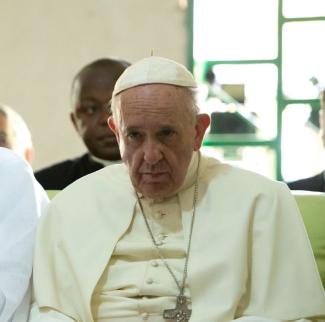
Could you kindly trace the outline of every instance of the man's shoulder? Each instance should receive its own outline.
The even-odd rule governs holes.
[[[118,164],[114,165],[111,165],[81,178],[77,180],[58,193],[52,200],[50,208],[58,210],[58,213],[63,213],[65,218],[69,212],[68,217],[72,218],[77,217],[84,217],[93,216],[94,211],[98,213],[103,212],[107,213],[114,203],[115,207],[122,207],[122,206],[131,202],[132,196],[134,191],[131,184],[126,167],[122,164]]]
[[[35,177],[41,184],[45,189],[59,190],[63,189],[70,184],[83,176],[98,170],[102,168],[102,165],[90,159],[89,154],[85,154],[81,156],[73,159],[66,160],[59,162],[35,172]]]
[[[117,191],[123,189],[123,187],[130,187],[131,184],[127,169],[124,164],[116,164],[107,166],[99,170],[84,176],[80,178],[64,189],[59,195],[65,194],[70,196],[77,195],[93,196],[103,194],[110,194],[114,191]]]
[[[322,172],[317,174],[313,176],[301,179],[294,181],[288,182],[288,185],[291,190],[298,190],[315,191],[324,192],[325,183],[324,176],[324,171]]]
[[[64,160],[53,164],[47,167],[41,169],[35,172],[35,175],[41,175],[49,173],[55,173],[58,171],[63,171],[67,169],[73,168],[80,164],[81,163],[89,163],[88,154],[84,154],[84,155],[71,159]]]
[[[76,159],[69,159],[67,160],[61,161],[41,169],[35,172],[35,175],[42,175],[48,173],[57,172],[55,171],[60,171],[63,169],[69,168],[70,167],[74,164]],[[78,157],[77,159],[79,159]]]
[[[6,163],[11,164],[12,162],[24,165],[28,164],[20,157],[20,156],[13,151],[7,148],[0,147],[0,162],[2,163]]]
[[[227,190],[229,189],[235,193],[237,190],[239,193],[250,192],[264,192],[276,190],[281,183],[280,182],[255,172],[236,166],[226,163],[221,162],[212,158],[209,158],[208,165],[206,168],[206,176],[211,178],[211,181],[216,185],[222,187]]]
[[[1,167],[0,168],[2,174],[3,172],[3,175],[8,175],[9,177],[9,173],[15,174],[22,173],[29,173],[29,176],[32,172],[32,170],[30,166],[26,161],[13,151],[9,149],[0,147],[0,163]]]

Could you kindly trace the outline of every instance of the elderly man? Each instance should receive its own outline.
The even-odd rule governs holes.
[[[110,108],[108,106],[116,80],[129,64],[124,61],[105,58],[94,61],[83,68],[75,77],[72,84],[72,110],[70,114],[71,120],[76,130],[82,139],[89,152],[80,157],[70,160],[63,161],[36,172],[35,176],[44,188],[48,190],[59,190],[63,189],[68,185],[83,176],[98,170],[109,164],[120,162],[120,155],[118,145],[115,137],[113,133],[107,126],[106,120],[110,114]]]
[[[118,140],[124,164],[110,166],[79,180],[59,194],[41,220],[35,254],[34,273],[35,301],[31,321],[133,322],[146,320],[151,322],[172,321],[210,322],[243,321],[258,322],[291,321],[305,318],[316,319],[325,315],[325,302],[324,293],[306,234],[296,205],[286,185],[202,156],[199,151],[204,134],[209,124],[209,116],[198,113],[193,90],[196,84],[191,74],[181,65],[165,58],[149,57],[129,67],[121,76],[115,85],[112,104],[113,115],[107,120]]]
[[[304,190],[308,191],[325,192],[325,170],[311,177],[305,178],[299,180],[293,181],[288,183],[289,188],[292,190]],[[325,89],[324,89],[321,96],[321,101],[320,122],[322,134],[322,138],[324,147],[325,147]]]
[[[28,162],[31,163],[34,155],[32,141],[30,132],[26,124],[20,115],[10,107],[5,105],[0,105],[0,147],[4,147],[13,150]]]
[[[32,270],[32,262],[36,224],[42,208],[47,204],[47,198],[45,192],[35,180],[30,166],[15,153],[6,148],[0,148],[0,322],[25,322],[28,318],[30,303],[30,281]]]

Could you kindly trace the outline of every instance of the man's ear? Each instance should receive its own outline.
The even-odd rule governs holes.
[[[75,129],[76,129],[77,132],[79,132],[77,124],[77,122],[75,114],[72,112],[70,114],[70,119],[73,124]]]
[[[196,131],[194,145],[194,151],[196,151],[200,149],[205,133],[207,129],[210,124],[210,118],[208,114],[199,114],[196,116],[196,120],[195,131]]]
[[[115,135],[116,136],[118,143],[119,141],[119,132],[117,126],[113,117],[114,116],[110,116],[107,121],[107,123],[109,127]]]
[[[34,152],[32,148],[28,148],[26,149],[25,149],[24,153],[24,157],[26,161],[30,164],[32,164],[32,162],[34,158]]]

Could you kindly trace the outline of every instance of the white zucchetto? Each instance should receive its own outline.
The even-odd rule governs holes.
[[[166,58],[154,56],[150,56],[139,61],[133,64],[125,70],[116,82],[112,96],[114,96],[127,89],[141,85],[158,83],[175,85],[179,86],[196,88],[197,86],[192,74],[182,65],[172,60]]]

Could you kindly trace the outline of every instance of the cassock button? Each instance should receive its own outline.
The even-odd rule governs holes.
[[[158,233],[157,240],[157,245],[161,246],[162,245],[163,245],[165,240],[167,236],[167,235],[160,233],[159,235]]]
[[[154,261],[151,262],[151,265],[154,267],[158,267],[159,265],[159,263],[158,262],[154,260]]]
[[[159,210],[158,213],[159,217],[162,218],[166,216],[166,213],[161,210]]]
[[[146,282],[148,283],[146,284],[153,284],[154,280],[152,278],[148,278]]]
[[[141,314],[143,320],[147,320],[149,318],[149,314],[146,312],[145,312]]]

